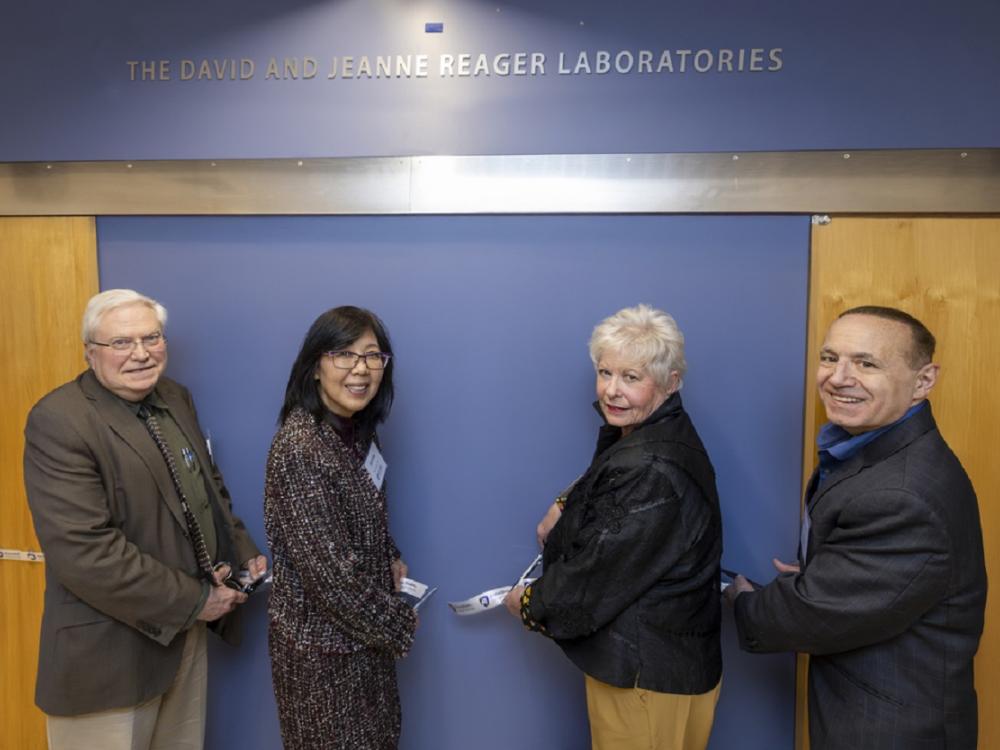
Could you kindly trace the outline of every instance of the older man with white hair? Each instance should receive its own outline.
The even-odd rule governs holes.
[[[42,398],[30,412],[25,430],[24,476],[35,529],[46,558],[46,588],[35,702],[46,714],[51,749],[100,750],[203,747],[206,712],[207,678],[206,624],[228,642],[237,639],[236,611],[252,588],[236,576],[236,562],[251,582],[266,573],[266,561],[231,508],[230,498],[202,433],[190,394],[184,387],[162,375],[167,363],[166,310],[157,302],[132,290],[113,289],[94,296],[87,305],[81,330],[89,369]]]

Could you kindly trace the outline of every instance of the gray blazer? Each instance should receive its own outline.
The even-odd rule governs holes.
[[[178,497],[164,461],[142,422],[89,371],[45,396],[30,412],[25,430],[24,476],[35,529],[46,558],[46,583],[36,695],[37,706],[50,715],[73,715],[136,705],[165,692],[176,674],[184,641],[182,629],[190,623],[202,596],[203,588]],[[212,467],[210,486],[223,517],[223,528],[218,529],[220,544],[226,534],[240,564],[260,553],[240,521],[232,515],[230,498],[211,459],[188,390],[163,377],[156,388],[205,467]],[[237,639],[236,618],[232,615],[215,623],[221,635],[230,642]]]
[[[808,509],[811,520],[807,560],[800,574],[781,576],[759,591],[738,595],[734,612],[742,648],[754,652],[797,651],[811,654],[809,677],[810,744],[813,750],[975,750],[977,742],[977,700],[973,682],[973,660],[983,628],[986,584],[982,537],[976,496],[963,467],[939,434],[929,405],[834,469],[815,494],[816,475],[810,483]]]

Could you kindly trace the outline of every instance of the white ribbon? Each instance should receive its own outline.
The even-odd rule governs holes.
[[[5,549],[0,549],[0,560],[6,560],[28,562],[44,562],[44,553],[27,550]]]
[[[495,608],[501,604],[506,596],[513,588],[533,583],[537,579],[528,577],[542,561],[542,557],[540,553],[524,571],[513,586],[508,586],[491,589],[459,602],[447,602],[449,606],[455,614],[462,616],[477,614]]]

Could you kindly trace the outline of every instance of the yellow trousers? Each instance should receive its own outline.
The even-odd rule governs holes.
[[[722,680],[710,691],[699,695],[661,693],[638,688],[620,688],[612,686],[585,675],[587,702],[592,741],[592,750],[704,750],[708,744]]]

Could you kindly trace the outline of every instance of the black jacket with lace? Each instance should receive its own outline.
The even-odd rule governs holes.
[[[544,545],[544,575],[533,584],[524,605],[523,617],[554,638],[577,667],[600,681],[620,687],[639,687],[665,693],[700,694],[714,688],[721,676],[719,567],[722,549],[721,519],[713,467],[698,435],[682,405],[680,395],[675,393],[635,430],[623,438],[620,429],[606,425],[600,431],[597,450],[589,468],[569,493],[563,514]]]

